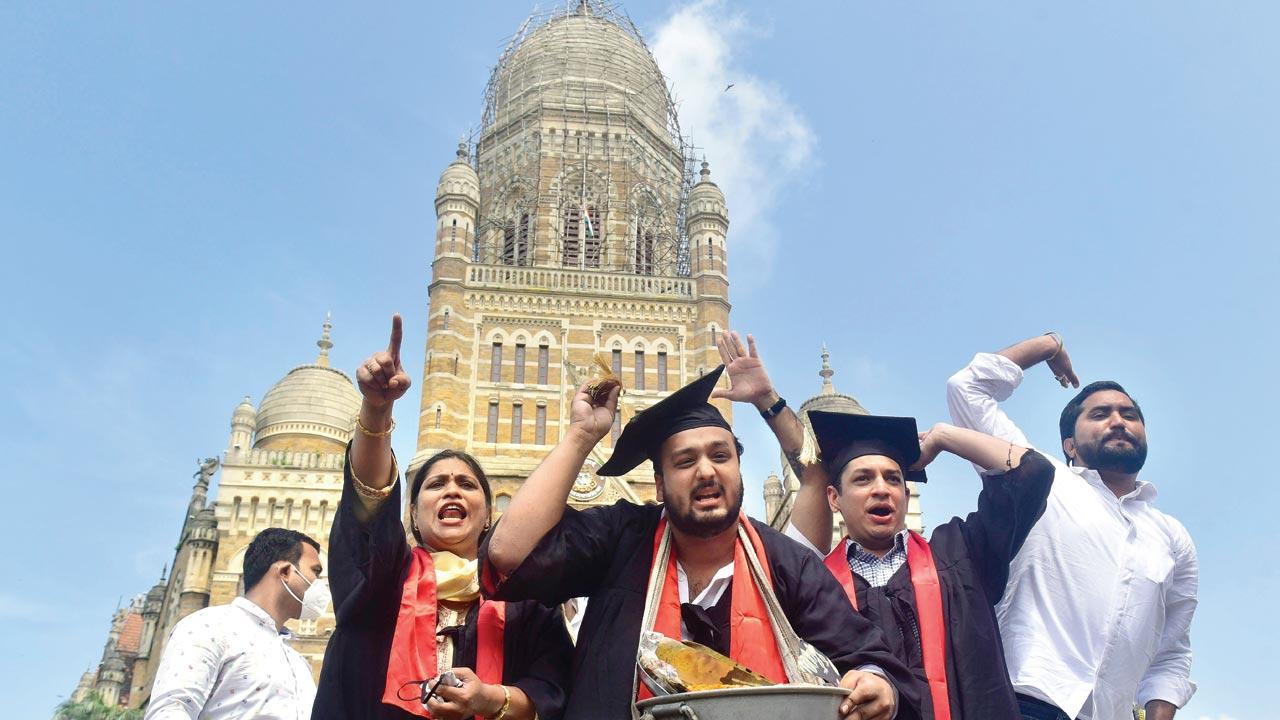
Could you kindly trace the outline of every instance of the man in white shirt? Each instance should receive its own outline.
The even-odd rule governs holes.
[[[1184,526],[1154,507],[1155,487],[1137,477],[1147,455],[1145,422],[1140,408],[1118,383],[1105,381],[1088,385],[1067,404],[1060,419],[1060,434],[1067,465],[1055,460],[1056,474],[1046,509],[1013,562],[1006,591],[996,610],[1009,671],[1024,717],[1030,720],[1122,720],[1130,718],[1135,704],[1145,708],[1147,720],[1167,720],[1192,697],[1190,627],[1197,601],[1198,565],[1195,548]],[[1045,361],[1062,387],[1080,386],[1059,335],[1050,333],[1021,342],[996,354],[982,353],[948,380],[948,404],[954,423],[1030,447],[1027,438],[999,406],[1021,383],[1024,370]]]
[[[231,604],[201,609],[177,623],[164,649],[145,716],[146,720],[198,719],[221,720],[248,718],[284,720],[308,720],[316,690],[309,663],[287,643],[292,634],[283,626],[289,618],[317,618],[329,604],[327,581],[319,579],[322,572],[318,542],[301,533],[281,528],[268,528],[260,532],[247,548],[243,568],[245,595],[234,599]]]

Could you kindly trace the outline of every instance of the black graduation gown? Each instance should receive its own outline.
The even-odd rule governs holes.
[[[566,720],[600,720],[629,718],[639,635],[652,559],[654,535],[662,513],[661,505],[638,505],[621,500],[614,505],[579,511],[567,509],[561,521],[543,538],[521,566],[498,586],[493,568],[487,563],[488,539],[481,545],[482,590],[504,600],[531,599],[557,604],[577,595],[590,597],[572,663],[572,687],[565,713]],[[752,519],[765,550],[777,598],[797,634],[829,657],[841,673],[868,664],[875,664],[884,670],[901,693],[899,720],[913,719],[918,701],[909,671],[888,649],[880,630],[853,610],[838,583],[812,552],[767,526]]]
[[[331,530],[329,550],[329,576],[338,625],[328,644],[312,713],[313,720],[378,718],[383,719],[405,719],[419,717],[381,702],[394,630],[411,555],[401,518],[401,482],[367,525],[360,525],[353,511],[358,502],[352,486],[348,464],[341,500]],[[504,637],[503,685],[519,687],[532,701],[540,718],[550,720],[562,717],[572,645],[558,608],[549,608],[533,601],[507,604]],[[469,610],[463,629],[454,635],[453,666],[475,669],[478,603]]]
[[[1018,467],[1002,475],[984,476],[977,510],[964,519],[956,518],[934,529],[930,542],[939,579],[944,615],[947,621],[946,667],[952,720],[1017,720],[1020,716],[1008,675],[993,606],[1000,600],[1006,586],[1009,564],[1043,511],[1052,484],[1054,468],[1041,454],[1028,450]],[[910,666],[917,679],[922,700],[921,716],[930,720],[935,717],[923,670],[915,598],[908,567],[905,563],[882,588],[870,588],[864,579],[854,574],[860,610],[883,630],[891,649]]]

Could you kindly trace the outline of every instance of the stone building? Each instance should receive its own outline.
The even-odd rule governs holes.
[[[832,381],[835,373],[830,364],[830,356],[824,344],[821,355],[822,364],[818,375],[823,379],[819,393],[805,400],[797,410],[797,415],[808,431],[812,431],[808,416],[809,411],[836,412],[854,414],[870,414],[855,397],[837,391]],[[764,484],[765,518],[772,527],[782,530],[789,522],[796,493],[801,485],[786,459],[781,458],[782,476],[771,474]],[[923,519],[918,492],[919,484],[907,483],[912,492],[908,505],[907,528],[923,532]],[[846,527],[839,513],[833,513],[833,541],[843,538],[846,532]]]
[[[499,511],[567,425],[567,401],[599,356],[627,386],[612,437],[630,417],[719,363],[714,335],[728,325],[727,214],[724,195],[683,138],[666,82],[633,23],[616,8],[585,1],[571,8],[530,16],[502,54],[488,84],[479,134],[459,144],[456,160],[443,171],[438,184],[417,447],[409,472],[439,448],[463,448],[477,456],[491,476]],[[299,530],[318,540],[326,568],[329,531],[341,490],[342,454],[361,401],[349,375],[329,366],[331,324],[326,320],[316,360],[289,371],[255,407],[246,396],[232,411],[229,436],[223,457],[200,463],[169,572],[115,617],[100,667],[86,672],[76,693],[97,692],[121,705],[140,707],[148,701],[156,667],[173,625],[197,609],[230,602],[240,591],[244,550],[260,529],[275,526]],[[574,505],[653,500],[652,472],[647,466],[623,478],[600,478],[593,473],[613,446],[608,438],[579,478],[570,500]],[[335,621],[331,614],[313,622],[292,622],[296,646],[317,673]],[[136,629],[136,639],[120,642],[125,626]]]
[[[593,473],[628,418],[719,363],[714,337],[729,321],[725,196],[711,178],[708,163],[694,164],[680,131],[668,85],[632,22],[613,9],[585,1],[572,8],[530,17],[503,53],[491,75],[478,137],[459,144],[456,160],[441,173],[435,203],[437,218],[428,300],[426,353],[414,469],[435,450],[463,447],[478,457],[492,478],[499,511],[567,425],[569,399],[598,356],[622,378],[626,389],[612,435],[597,450],[570,496],[575,505],[652,500],[655,492],[648,464],[624,478],[600,478]]]
[[[170,571],[153,587],[115,615],[100,667],[86,672],[74,695],[81,698],[94,691],[110,704],[136,708],[145,705],[165,643],[177,621],[204,607],[227,603],[243,591],[241,577],[245,549],[261,528],[282,526],[308,534],[322,545],[321,560],[327,566],[328,532],[341,491],[343,455],[361,399],[348,374],[329,366],[331,324],[326,318],[316,361],[293,368],[267,392],[256,409],[247,396],[232,411],[229,436],[223,460],[205,459],[197,472]],[[294,647],[310,661],[316,678],[335,621],[331,612],[314,621],[291,621]],[[215,474],[219,474],[215,496],[210,499],[210,487]]]

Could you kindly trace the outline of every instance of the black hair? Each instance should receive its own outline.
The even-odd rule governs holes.
[[[247,547],[243,562],[243,575],[244,587],[247,592],[259,583],[273,564],[282,560],[286,561],[296,566],[302,556],[302,542],[313,546],[319,553],[320,547],[318,542],[303,533],[285,528],[272,527],[261,530]]]
[[[1107,380],[1090,383],[1080,390],[1064,408],[1061,414],[1059,423],[1060,439],[1064,441],[1068,438],[1074,438],[1076,422],[1083,411],[1083,403],[1093,394],[1103,391],[1117,391],[1128,397],[1133,404],[1139,418],[1145,425],[1145,419],[1138,403],[1118,382]]]
[[[653,465],[655,474],[660,476],[662,475],[661,464],[661,449],[662,445],[665,441],[665,439],[649,451],[649,458]],[[736,435],[733,435],[735,451],[740,461],[745,452],[745,448],[741,441]]]
[[[486,505],[492,515],[492,507],[493,503],[492,492],[488,478],[477,459],[469,453],[453,449],[446,449],[440,451],[428,458],[416,472],[411,484],[410,505],[409,504],[411,518],[422,486],[432,466],[441,461],[449,459],[456,459],[466,464],[473,473],[480,484],[485,497]],[[411,529],[414,537],[420,545],[424,544],[416,525],[411,523]]]

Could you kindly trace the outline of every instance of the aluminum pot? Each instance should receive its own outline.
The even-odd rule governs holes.
[[[851,691],[842,688],[792,684],[760,687],[729,688],[654,697],[638,702],[636,706],[642,720],[752,720],[756,719],[781,720],[836,720],[840,704]]]

